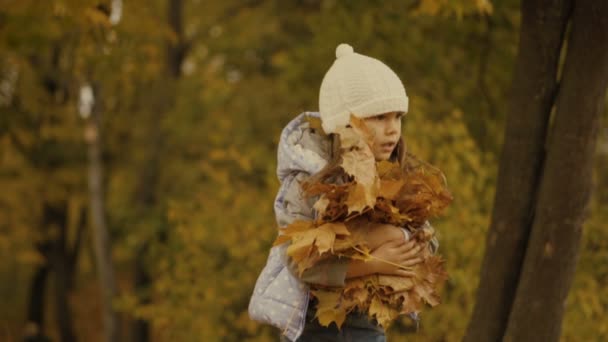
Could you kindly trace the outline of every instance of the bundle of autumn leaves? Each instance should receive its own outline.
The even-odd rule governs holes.
[[[369,260],[373,257],[364,237],[368,232],[381,224],[390,224],[407,229],[417,244],[423,244],[427,247],[435,232],[424,224],[427,220],[440,214],[452,200],[443,175],[438,169],[407,154],[401,163],[386,161],[376,162],[370,147],[373,138],[364,121],[351,115],[350,125],[337,131],[340,139],[341,159],[336,165],[330,165],[303,185],[306,196],[319,197],[313,206],[317,214],[315,221],[296,221],[281,229],[281,233],[275,241],[275,245],[290,242],[286,253],[297,265],[299,274],[325,259],[334,257]],[[424,248],[420,254],[423,261],[411,267],[399,266],[414,275],[408,277],[375,274],[346,280],[344,288],[331,288],[311,284],[312,295],[318,299],[316,316],[322,326],[329,326],[333,321],[340,328],[348,313],[355,311],[365,313],[386,329],[399,315],[420,311],[425,305],[436,306],[440,300],[439,291],[447,277],[443,259],[438,255],[432,254],[429,248]],[[309,124],[321,128],[319,124],[312,119]]]

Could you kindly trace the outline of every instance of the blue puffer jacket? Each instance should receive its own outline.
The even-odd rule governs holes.
[[[278,161],[277,174],[281,185],[274,204],[276,219],[279,227],[283,227],[299,219],[313,220],[312,204],[301,195],[299,182],[305,178],[319,171],[327,164],[329,155],[329,141],[318,134],[313,133],[306,118],[307,114],[318,118],[318,113],[306,112],[299,115],[284,128],[281,135],[278,150]],[[249,305],[249,315],[254,320],[269,324],[279,328],[283,334],[293,341],[297,339],[303,331],[309,299],[309,287],[292,272],[286,253],[287,243],[272,248],[265,266],[257,280]]]
[[[309,288],[307,282],[329,286],[343,286],[346,273],[348,260],[329,259],[307,271],[299,279],[295,274],[295,267],[286,255],[287,243],[271,248],[267,262],[257,280],[249,304],[249,314],[251,319],[274,326],[280,329],[285,336],[294,341],[302,334],[309,302]],[[314,132],[309,125],[306,116],[319,117],[318,112],[304,112],[292,120],[282,131],[278,148],[278,161],[277,174],[281,185],[274,203],[274,208],[278,227],[284,227],[296,220],[310,220],[314,219],[313,205],[314,200],[305,198],[301,192],[300,182],[323,168],[329,160],[331,146],[329,139]],[[434,253],[438,247],[438,241],[434,238],[431,242],[431,249]],[[417,320],[417,313],[411,313],[411,317]]]

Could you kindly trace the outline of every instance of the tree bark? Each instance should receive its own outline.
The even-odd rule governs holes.
[[[102,310],[104,326],[104,340],[108,342],[118,341],[120,336],[119,331],[119,321],[117,312],[112,308],[112,303],[117,293],[114,271],[111,256],[111,249],[108,230],[106,224],[103,185],[103,165],[101,156],[102,146],[100,135],[100,109],[98,104],[96,104],[86,127],[86,136],[88,144],[89,166],[89,186],[94,248],[97,269],[99,276],[100,286],[102,293]],[[96,91],[96,99],[100,98]],[[95,103],[99,103],[98,99]]]
[[[175,101],[175,91],[174,87],[181,75],[181,67],[188,51],[188,45],[185,40],[183,27],[184,25],[183,18],[184,4],[182,0],[167,0],[167,22],[175,37],[166,43],[166,74],[167,80],[158,81],[154,90],[163,89],[164,97],[158,99],[158,103],[151,109],[152,117],[149,128],[149,140],[147,144],[147,157],[144,163],[139,183],[137,187],[137,202],[145,215],[151,215],[158,206],[158,201],[156,193],[160,175],[160,152],[163,148],[165,138],[161,124],[164,117]],[[151,277],[146,266],[147,253],[151,241],[144,241],[137,249],[134,262],[134,286],[137,293],[145,293],[149,290],[151,283]],[[150,336],[149,332],[150,328],[147,320],[137,319],[132,324],[131,339],[135,342],[147,342]],[[147,303],[149,300],[146,293],[142,298],[142,303]],[[159,241],[164,233],[160,230],[158,233]]]
[[[187,52],[187,45],[184,38],[183,21],[183,0],[168,0],[167,14],[168,24],[174,35],[174,40],[170,40],[167,45],[167,66],[169,75],[174,79],[178,79],[181,75],[181,67]]]
[[[522,19],[519,48],[511,89],[510,114],[507,118],[504,143],[501,156],[492,220],[486,242],[486,248],[481,271],[475,307],[464,340],[473,342],[482,341],[499,341],[504,333],[516,288],[531,226],[537,186],[544,159],[544,148],[549,117],[557,87],[556,83],[559,57],[570,8],[570,0],[529,0],[521,3]]]
[[[70,266],[69,253],[67,250],[66,233],[68,222],[68,207],[66,201],[58,203],[45,203],[43,212],[45,228],[47,231],[56,229],[57,233],[49,243],[50,248],[47,257],[50,266],[54,273],[53,297],[54,301],[55,319],[59,333],[61,342],[74,342],[76,338],[73,328],[72,314],[70,306],[69,296],[70,286],[74,274],[73,270]]]
[[[559,94],[556,103],[557,108],[548,144],[548,151],[535,213],[535,218],[518,288],[505,336],[505,341],[558,341],[561,333],[561,325],[566,300],[573,278],[577,261],[582,230],[591,193],[593,161],[599,126],[599,117],[603,110],[608,80],[608,1],[578,0],[574,5],[570,38]]]
[[[134,287],[140,294],[144,292],[142,304],[147,304],[150,302],[148,293],[151,281],[150,276],[145,264],[148,243],[143,243],[138,249],[135,255],[134,266]],[[140,319],[136,319],[133,323],[132,327],[131,340],[135,342],[146,342],[150,340],[150,328],[147,320]]]
[[[24,335],[24,340],[29,341],[43,340],[46,338],[44,334],[45,316],[45,301],[46,287],[49,271],[48,265],[46,263],[37,267],[32,278],[29,290],[27,315],[26,320],[26,327]]]
[[[55,314],[55,318],[60,335],[60,341],[65,342],[73,342],[77,340],[73,330],[73,324],[69,298],[69,289],[72,277],[73,271],[69,268],[67,256],[64,252],[59,250],[53,257],[54,280],[55,280],[54,286]]]

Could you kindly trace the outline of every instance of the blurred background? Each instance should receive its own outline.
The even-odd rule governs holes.
[[[277,232],[272,205],[279,184],[275,176],[277,143],[282,127],[300,111],[317,111],[319,87],[323,76],[335,58],[335,46],[346,41],[358,52],[384,60],[401,78],[410,97],[410,111],[404,119],[403,134],[411,152],[442,169],[455,199],[445,216],[433,221],[450,276],[440,306],[423,311],[419,330],[405,317],[388,331],[396,341],[458,341],[463,337],[472,309],[491,211],[520,25],[519,1],[456,0],[354,1],[316,0],[238,0],[210,1],[188,0],[54,0],[0,0],[0,257],[0,341],[102,341],[104,304],[111,303],[119,318],[119,336],[128,341],[276,341],[279,331],[248,320],[248,299]],[[594,190],[574,283],[566,304],[562,341],[608,341],[608,113],[602,114],[595,166]]]

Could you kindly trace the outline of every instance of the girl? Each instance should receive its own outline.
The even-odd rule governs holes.
[[[388,160],[401,162],[405,152],[404,142],[401,138],[401,118],[408,110],[408,97],[400,80],[390,68],[378,60],[354,52],[352,47],[342,43],[336,50],[336,59],[322,81],[319,98],[320,113],[305,112],[299,115],[283,129],[278,148],[278,175],[281,185],[274,205],[278,226],[283,228],[296,220],[313,220],[315,216],[313,208],[314,200],[305,196],[300,185],[312,175],[320,176],[340,159],[339,137],[334,132],[339,128],[348,126],[351,114],[363,119],[373,134],[373,143],[370,147],[377,161]],[[249,305],[250,318],[281,328],[283,341],[385,341],[384,330],[373,320],[369,320],[364,313],[349,313],[340,330],[334,325],[322,327],[315,318],[315,299],[310,297],[308,284],[328,286],[344,286],[345,279],[374,274],[409,276],[407,272],[388,263],[376,261],[376,258],[409,267],[422,261],[418,254],[422,247],[410,241],[406,230],[395,226],[379,224],[369,231],[366,241],[375,259],[366,262],[334,257],[324,260],[297,276],[296,266],[286,254],[287,243],[272,248],[267,263],[257,281]],[[324,133],[310,126],[311,118],[320,118]],[[431,250],[435,252],[439,244],[435,238],[431,243]]]

